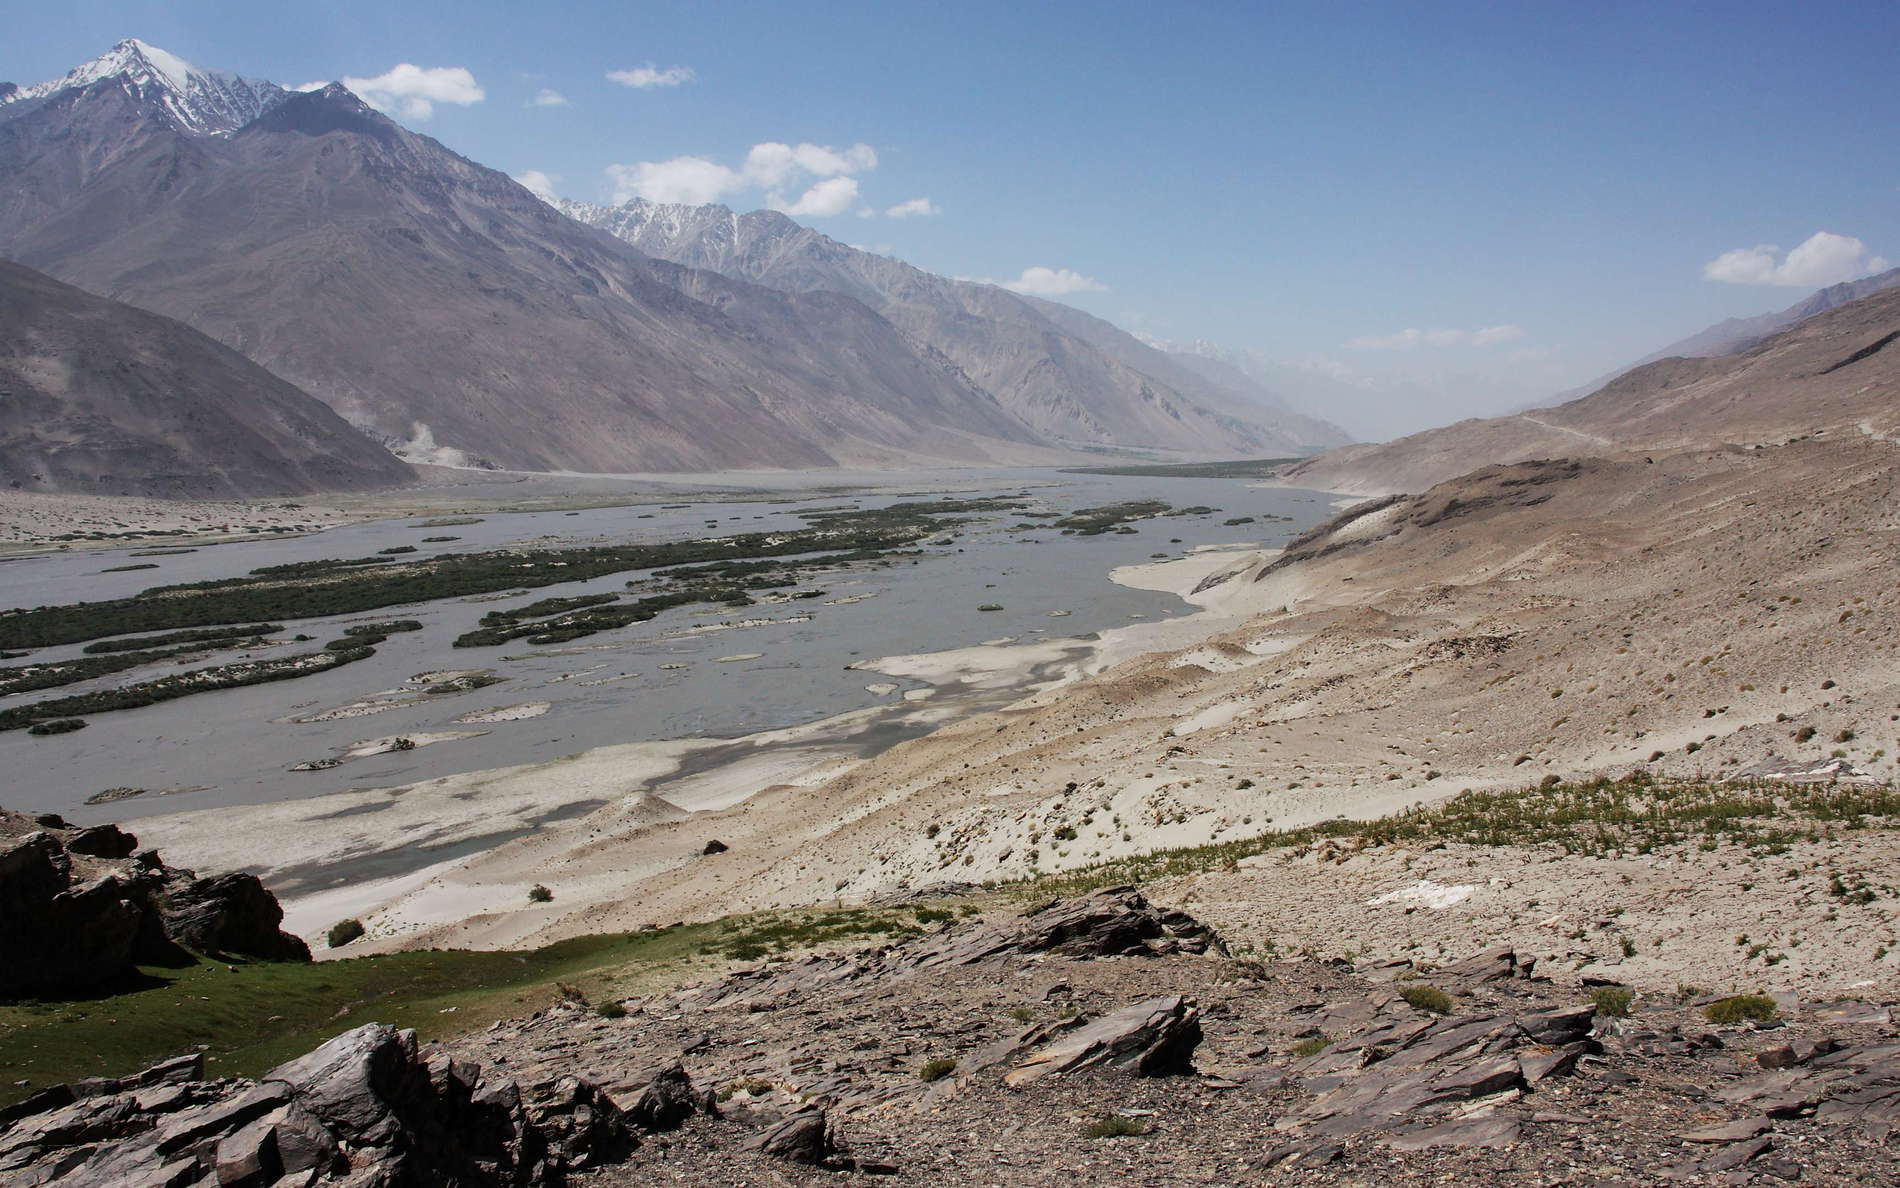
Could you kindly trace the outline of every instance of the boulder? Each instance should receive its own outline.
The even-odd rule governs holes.
[[[123,832],[118,826],[109,824],[82,829],[66,839],[65,845],[67,850],[72,853],[108,859],[120,859],[132,856],[137,848],[137,836]]]
[[[1166,996],[1132,1004],[1084,1026],[1018,1063],[1003,1079],[1006,1084],[1016,1088],[1046,1077],[1097,1067],[1111,1068],[1137,1076],[1157,1076],[1192,1073],[1192,1053],[1202,1039],[1199,1008],[1190,1000],[1179,996]]]
[[[58,996],[87,992],[128,976],[137,964],[175,964],[190,960],[181,948],[273,960],[308,961],[310,954],[301,940],[281,931],[282,911],[274,896],[253,876],[239,873],[201,880],[188,871],[167,871],[155,856],[134,855],[138,839],[112,825],[75,829],[62,824],[21,833],[0,844],[0,995]],[[0,810],[0,827],[22,828],[30,819]]]
[[[816,1107],[795,1112],[769,1128],[751,1142],[752,1148],[770,1157],[795,1163],[813,1166],[825,1166],[835,1159],[840,1150],[836,1134],[825,1111]]]
[[[177,1082],[187,1063],[171,1061],[133,1077],[86,1087],[92,1096],[67,1092],[34,1098],[41,1111],[19,1116],[0,1139],[0,1180],[29,1184],[57,1181],[75,1188],[146,1184],[276,1185],[289,1176],[297,1184],[379,1185],[442,1184],[470,1188],[559,1184],[567,1171],[621,1156],[635,1144],[622,1114],[597,1087],[576,1078],[564,1077],[527,1102],[514,1081],[489,1076],[475,1063],[419,1052],[413,1032],[370,1023],[268,1073],[262,1081]]]
[[[166,935],[176,943],[205,953],[241,955],[277,961],[309,961],[308,946],[299,938],[280,930],[284,912],[274,895],[253,874],[233,873],[211,878],[194,878],[186,871],[166,882],[165,907],[160,911]]]

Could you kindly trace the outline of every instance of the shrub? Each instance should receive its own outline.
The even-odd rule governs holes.
[[[1331,1042],[1326,1036],[1315,1036],[1297,1041],[1290,1049],[1290,1054],[1297,1059],[1306,1059],[1319,1054],[1329,1047]]]
[[[1634,998],[1633,992],[1625,988],[1605,986],[1593,989],[1589,996],[1590,1000],[1594,1006],[1596,1015],[1607,1017],[1624,1017],[1628,1015]]]
[[[37,722],[27,728],[27,734],[35,736],[45,736],[61,734],[83,729],[88,724],[81,718],[62,718]]]
[[[957,1061],[953,1059],[941,1058],[935,1058],[927,1061],[919,1067],[917,1074],[920,1080],[926,1082],[933,1082],[939,1080],[953,1072],[957,1066]]]
[[[1399,991],[1401,998],[1414,1008],[1441,1015],[1447,1015],[1453,1012],[1454,1006],[1450,996],[1436,987],[1424,984],[1407,985]]]
[[[1146,1120],[1118,1115],[1108,1115],[1086,1126],[1083,1131],[1085,1137],[1092,1139],[1102,1139],[1137,1136],[1146,1134],[1150,1127]]]
[[[619,1001],[611,1000],[600,1003],[596,1008],[596,1014],[603,1018],[614,1019],[624,1018],[628,1013],[626,1007]]]
[[[342,947],[365,935],[365,928],[359,919],[350,918],[339,921],[331,926],[327,934],[327,943],[330,948]]]
[[[552,900],[553,894],[549,888],[541,884],[535,884],[527,893],[529,901],[537,903],[545,903]]]
[[[1777,1005],[1771,997],[1761,994],[1743,994],[1720,999],[1707,1005],[1704,1009],[1705,1016],[1712,1022],[1720,1024],[1734,1024],[1744,1022],[1769,1022],[1777,1015]]]

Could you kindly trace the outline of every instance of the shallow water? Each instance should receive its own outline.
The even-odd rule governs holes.
[[[151,586],[239,575],[264,564],[370,555],[391,545],[415,544],[421,552],[482,550],[505,545],[673,540],[799,526],[798,507],[883,504],[951,484],[972,494],[1028,494],[1054,512],[1148,497],[1221,509],[1217,514],[1138,521],[1134,533],[1078,537],[1010,530],[1022,517],[1005,512],[968,525],[954,541],[892,566],[818,575],[825,597],[744,608],[679,607],[649,621],[542,650],[520,640],[501,648],[453,649],[449,643],[490,611],[557,595],[622,589],[637,572],[549,587],[499,599],[448,600],[337,618],[286,622],[286,630],[328,639],[347,623],[399,617],[423,621],[423,631],[391,636],[371,659],[311,677],[196,696],[134,710],[94,715],[84,731],[49,737],[0,733],[0,766],[12,774],[7,807],[60,813],[89,822],[404,784],[461,772],[549,760],[606,744],[694,737],[728,737],[803,723],[900,698],[919,683],[845,667],[856,661],[995,641],[1070,638],[1193,609],[1173,595],[1127,589],[1108,580],[1111,569],[1218,543],[1274,545],[1328,516],[1330,499],[1316,492],[1250,488],[1241,480],[1076,475],[1043,469],[956,473],[949,482],[924,483],[915,475],[885,475],[876,494],[802,496],[772,483],[759,502],[697,502],[684,509],[631,506],[568,512],[484,513],[482,524],[422,528],[423,517],[351,525],[309,537],[228,544],[155,560],[160,569],[101,575],[100,569],[133,562],[125,551],[51,553],[0,564],[0,607],[119,597]],[[301,773],[293,764],[336,757],[368,739],[483,732]],[[424,696],[411,678],[434,670],[491,668],[505,682],[466,693]],[[150,677],[163,666],[1,702],[12,705]],[[457,723],[465,714],[545,702],[547,711],[513,720]],[[147,789],[136,798],[87,807],[86,798],[114,786]],[[315,646],[289,645],[193,660],[191,667]],[[366,702],[391,704],[368,715],[297,721]],[[1292,517],[1227,528],[1221,521],[1243,515]],[[430,535],[458,535],[454,543],[420,544]],[[76,646],[37,652],[46,659],[78,650]],[[897,690],[873,694],[864,686],[888,683]]]

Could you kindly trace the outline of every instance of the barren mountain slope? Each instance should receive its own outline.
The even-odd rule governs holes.
[[[1591,395],[1556,407],[1504,417],[1467,421],[1377,445],[1355,445],[1295,464],[1281,473],[1287,483],[1364,494],[1413,491],[1484,465],[1536,458],[1783,440],[1814,433],[1891,433],[1900,422],[1900,349],[1893,346],[1900,331],[1900,289],[1890,288],[1819,314],[1735,356],[1705,359],[1667,358],[1626,373]]]
[[[0,250],[73,283],[181,319],[249,356],[425,461],[478,458],[511,468],[615,471],[953,461],[1044,460],[1060,456],[943,358],[922,353],[864,305],[835,293],[787,294],[649,259],[610,236],[564,219],[503,175],[466,160],[376,114],[339,85],[289,98],[230,136],[198,136],[147,116],[122,89],[103,81],[0,119],[0,167],[11,179],[0,209]]]
[[[1021,296],[997,286],[937,276],[896,259],[848,246],[771,210],[738,214],[722,206],[656,204],[637,199],[616,208],[562,200],[556,207],[583,223],[609,231],[652,256],[793,292],[836,291],[865,302],[927,350],[946,356],[1026,423],[1057,441],[1076,446],[1121,446],[1205,456],[1259,456],[1303,451],[1349,440],[1337,427],[1247,398],[1233,388],[1209,381],[1108,323],[1061,304]]]
[[[130,306],[102,299],[19,265],[0,260],[0,473],[0,482],[15,490],[203,498],[391,487],[413,481],[412,469],[312,397],[188,326]]]
[[[1337,816],[1370,817],[1473,788],[1520,787],[1552,775],[1857,769],[1891,779],[1900,738],[1892,550],[1900,519],[1894,445],[1860,437],[1611,461],[1530,463],[1486,471],[1365,512],[1213,588],[1233,627],[1185,650],[1156,653],[897,747],[828,782],[770,787],[734,808],[661,822],[618,804],[554,832],[506,846],[444,878],[512,890],[529,872],[569,895],[567,918],[492,916],[417,932],[408,943],[560,936],[758,907],[868,897],[937,881],[1020,877],[1160,848],[1232,839]],[[1710,911],[1684,924],[1711,953],[1732,945],[1731,920]],[[708,836],[730,849],[703,857]]]

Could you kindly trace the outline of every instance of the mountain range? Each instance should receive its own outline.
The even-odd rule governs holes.
[[[1350,440],[1340,428],[1294,412],[1242,375],[1208,376],[1084,311],[984,283],[950,279],[838,241],[771,210],[739,214],[724,206],[660,204],[636,198],[616,208],[564,200],[554,206],[578,221],[604,229],[651,256],[792,292],[833,292],[850,296],[875,310],[922,348],[946,356],[1036,432],[1061,444],[1094,450],[1137,441],[1156,448],[1193,452],[1223,441],[1249,452],[1302,453]]]
[[[250,358],[409,460],[545,471],[613,472],[1061,462],[1099,451],[1225,458],[1301,452],[1346,440],[1340,431],[1207,381],[1087,314],[987,286],[949,280],[845,247],[776,215],[727,216],[729,225],[770,231],[721,256],[708,236],[611,233],[564,216],[509,179],[389,120],[337,83],[307,93],[199,68],[135,40],[55,81],[0,90],[0,255],[102,296],[177,319]]]
[[[1807,439],[1870,437],[1893,441],[1900,433],[1900,410],[1892,399],[1900,374],[1900,288],[1892,284],[1811,315],[1732,354],[1710,357],[1668,357],[1630,369],[1589,395],[1551,407],[1499,417],[1469,420],[1375,445],[1353,445],[1284,467],[1279,476],[1290,484],[1360,494],[1415,493],[1478,468],[1527,460],[1708,449],[1743,449]]]
[[[16,264],[0,263],[0,475],[15,489],[202,498],[364,489],[410,482],[412,469],[345,422],[325,405],[236,353],[177,321],[92,295]]]

